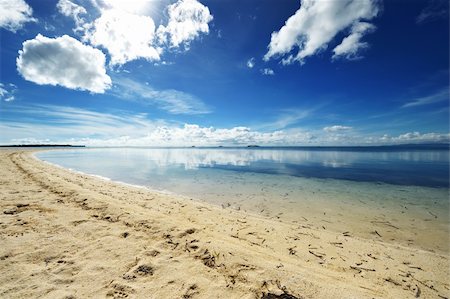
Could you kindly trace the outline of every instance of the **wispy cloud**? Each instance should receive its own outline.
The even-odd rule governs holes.
[[[275,73],[272,69],[268,68],[263,68],[265,69],[261,69],[261,73],[264,75],[266,75],[270,76],[275,75]]]
[[[95,134],[100,133],[109,133],[109,130],[102,130],[103,127],[111,128],[115,127],[116,129],[130,126],[131,125],[134,127],[138,125],[144,128],[153,127],[153,124],[145,119],[146,114],[132,114],[128,112],[104,113],[79,108],[51,105],[39,105],[28,108],[22,108],[28,113],[33,114],[38,112],[40,116],[45,118],[46,122],[52,125],[58,125],[70,127],[74,127],[85,126],[95,128],[97,128],[90,131]]]
[[[14,100],[15,98],[15,94],[17,90],[17,86],[11,83],[7,84],[0,83],[0,101],[2,100],[6,102],[10,102]]]
[[[410,101],[401,106],[403,108],[407,108],[411,107],[427,105],[443,101],[448,101],[449,99],[449,91],[448,87],[445,88],[440,90],[430,95],[422,97],[417,98]]]
[[[274,121],[270,121],[253,127],[254,129],[263,130],[280,130],[296,124],[300,121],[306,118],[310,117],[315,110],[314,108],[303,109],[297,108],[293,108],[289,109],[283,109],[278,111],[278,115]]]
[[[416,22],[417,24],[421,24],[433,21],[440,19],[443,19],[448,18],[449,11],[448,7],[449,5],[447,0],[432,0],[428,2],[427,1],[427,5],[416,18]]]
[[[359,136],[350,131],[345,130],[337,134],[327,134],[322,131],[309,131],[296,128],[281,130],[264,131],[241,126],[226,128],[205,127],[195,124],[181,124],[159,120],[150,120],[146,114],[129,113],[125,111],[101,112],[77,108],[51,105],[37,105],[33,106],[16,106],[9,109],[8,118],[4,118],[0,124],[0,144],[23,143],[59,143],[82,144],[93,146],[173,146],[242,145],[254,144],[265,145],[348,145],[381,144],[416,143],[431,142],[449,142],[450,134],[432,132],[426,133],[410,132],[395,136],[384,135],[378,136]],[[285,125],[291,121],[285,120],[280,126]]]
[[[0,125],[1,131],[3,132],[1,140],[3,143],[9,139],[18,138],[34,138],[41,139],[58,140],[74,138],[100,138],[98,139],[128,135],[136,136],[143,132],[153,129],[157,126],[167,124],[160,120],[148,121],[146,114],[132,113],[121,111],[114,111],[114,113],[103,113],[79,108],[51,105],[32,105],[30,106],[20,106],[8,107],[8,114],[5,114]]]
[[[149,85],[140,83],[136,81],[126,78],[115,78],[115,88],[113,88],[112,92],[115,96],[126,100],[135,101],[146,104],[155,106],[172,114],[206,114],[211,112],[211,109],[201,100],[197,97],[188,93],[172,89],[166,90],[157,90]]]
[[[240,126],[229,128],[202,127],[196,124],[187,124],[181,125],[174,123],[158,120],[149,120],[145,114],[132,114],[122,111],[116,111],[112,113],[105,113],[70,107],[47,105],[36,105],[32,106],[22,106],[9,109],[9,117],[4,119],[0,124],[0,130],[5,133],[0,136],[0,143],[6,144],[15,143],[46,143],[50,142],[93,145],[94,146],[171,146],[200,145],[217,145],[221,144],[234,145],[260,144],[279,145],[285,144],[308,143],[311,138],[310,134],[298,131],[286,132],[279,131],[269,132],[254,131],[249,128]]]
[[[328,126],[323,128],[324,131],[330,133],[338,132],[347,131],[352,129],[353,128],[349,126],[335,125],[333,126]]]

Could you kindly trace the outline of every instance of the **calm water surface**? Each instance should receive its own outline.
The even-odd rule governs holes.
[[[212,175],[227,171],[243,173],[280,175],[302,177],[383,183],[391,184],[449,188],[449,150],[374,149],[366,148],[333,148],[329,149],[319,148],[312,149],[298,148],[257,148],[253,149],[241,148],[173,148],[169,149],[141,148],[97,148],[44,152],[37,155],[41,159],[66,167],[88,173],[94,174],[129,183],[149,186],[163,190],[167,181],[192,177],[201,173]]]
[[[198,199],[228,209],[244,210],[265,217],[311,226],[320,229],[327,228],[339,233],[350,231],[356,236],[377,240],[376,230],[387,241],[447,253],[449,249],[449,221],[450,217],[449,198],[449,150],[380,149],[356,148],[351,149],[259,148],[194,148],[163,149],[147,148],[86,148],[81,149],[40,152],[37,157],[49,162],[85,173],[99,175],[117,181],[144,186],[161,191],[168,191],[193,199]]]

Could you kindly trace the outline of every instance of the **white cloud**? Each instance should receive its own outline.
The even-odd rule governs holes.
[[[440,90],[433,94],[426,96],[414,99],[402,105],[402,108],[406,108],[420,106],[427,105],[443,101],[449,101],[449,88],[447,87],[441,90]]]
[[[172,47],[178,48],[181,44],[188,48],[190,42],[198,37],[202,33],[209,34],[209,27],[208,23],[212,21],[213,17],[210,13],[209,8],[196,0],[179,0],[179,1],[168,6],[169,23],[166,26],[160,25],[157,31],[158,38],[163,43],[168,43]]]
[[[386,143],[398,143],[402,144],[409,143],[424,143],[431,142],[429,143],[440,142],[450,142],[450,133],[425,133],[423,134],[419,132],[410,132],[392,137],[388,135],[384,135],[380,140],[381,142]]]
[[[74,19],[76,26],[75,30],[73,31],[81,31],[83,30],[83,26],[85,23],[85,21],[80,15],[88,14],[85,8],[72,2],[68,0],[59,0],[57,4],[58,11],[62,14],[68,17],[70,17]]]
[[[170,1],[168,0],[126,0],[128,1],[120,0],[90,0],[92,4],[100,10],[106,10],[113,9],[123,11],[132,14],[146,16],[151,16],[154,14]]]
[[[114,67],[138,59],[143,59],[153,62],[160,61],[165,51],[182,46],[188,50],[190,42],[199,37],[201,33],[209,33],[209,23],[212,19],[209,9],[196,0],[180,0],[174,4],[168,5],[169,0],[152,1],[146,0],[133,0],[129,1],[117,0],[90,0],[90,5],[97,9],[98,17],[94,20],[87,14],[85,8],[68,0],[59,0],[57,7],[61,13],[74,19],[76,24],[74,31],[82,34],[82,40],[96,47],[103,47],[110,56],[109,64]],[[167,10],[167,18],[162,18],[163,24],[156,28],[154,18],[161,18],[161,12],[166,5]]]
[[[252,126],[253,129],[273,130],[277,130],[284,129],[293,125],[297,125],[302,120],[307,118],[311,116],[315,110],[315,108],[304,109],[294,108],[284,109],[279,111],[277,117],[274,121],[268,121],[262,124],[256,126]]]
[[[117,79],[115,81],[116,89],[112,89],[115,95],[121,98],[146,104],[155,105],[159,108],[164,110],[172,114],[205,114],[211,112],[209,108],[199,99],[193,95],[177,90],[157,90],[148,85],[145,85],[129,79]]]
[[[255,58],[253,57],[249,59],[246,64],[248,68],[253,68],[255,65]]]
[[[361,42],[362,37],[366,34],[371,32],[375,30],[375,26],[369,23],[363,22],[358,22],[353,25],[351,30],[351,34],[343,39],[341,43],[333,49],[334,54],[332,58],[334,59],[341,58],[345,58],[349,60],[354,60],[362,58],[359,54],[361,50],[369,47],[369,44],[366,42]]]
[[[277,130],[268,132],[241,126],[226,128],[203,127],[197,124],[181,124],[159,120],[151,120],[146,113],[132,113],[124,111],[100,112],[78,108],[50,105],[35,105],[31,106],[7,106],[8,114],[5,114],[0,125],[0,144],[8,144],[28,141],[35,143],[60,143],[83,144],[94,146],[183,146],[232,145],[245,146],[250,144],[267,145],[374,145],[416,143],[450,142],[450,133],[425,133],[411,132],[392,137],[387,135],[381,136],[361,136],[348,134],[328,134],[318,131],[307,131],[297,128],[286,130]]]
[[[15,94],[17,90],[17,86],[11,83],[7,84],[0,83],[0,101],[2,100],[6,102],[9,102],[15,100]]]
[[[110,9],[102,12],[101,16],[89,25],[91,30],[87,30],[84,39],[88,41],[95,46],[102,46],[107,50],[111,57],[111,65],[120,65],[132,60],[143,58],[150,61],[156,61],[160,60],[160,56],[162,49],[154,45],[155,39],[155,24],[151,17],[132,14],[127,12],[115,9]]]
[[[267,61],[274,57],[284,57],[282,61],[285,65],[297,61],[303,64],[306,57],[314,55],[320,51],[326,49],[338,33],[342,32],[348,28],[354,26],[362,20],[370,20],[377,16],[380,9],[380,5],[378,0],[347,0],[331,1],[301,0],[301,6],[294,15],[289,18],[281,29],[272,33],[271,41],[268,47],[268,51],[263,58]],[[356,39],[357,36],[353,36],[353,43],[359,43],[360,37]],[[295,54],[291,52],[298,47],[298,52]],[[347,40],[344,44],[351,44],[351,40]],[[347,45],[348,49],[353,48]],[[341,46],[342,51],[345,46]]]
[[[38,34],[34,39],[25,41],[17,59],[17,71],[27,80],[42,85],[46,84],[63,86],[72,89],[87,90],[94,93],[102,93],[111,86],[111,78],[106,74],[105,65],[105,55],[99,50],[83,44],[77,40],[66,35],[55,38],[48,38]]]
[[[15,32],[23,27],[25,23],[30,22],[36,22],[37,20],[31,16],[33,12],[31,7],[23,0],[0,0],[0,27],[10,31]]]
[[[353,128],[349,126],[335,125],[333,126],[324,127],[323,130],[326,132],[334,132],[347,131],[352,129]]]
[[[264,75],[268,75],[271,76],[275,74],[273,70],[269,68],[263,68],[265,69],[261,69],[261,73]]]
[[[268,132],[263,132],[253,131],[249,128],[245,127],[222,128],[204,127],[194,124],[185,124],[181,127],[159,127],[148,135],[140,139],[134,140],[135,143],[142,145],[154,142],[158,145],[183,146],[190,145],[204,146],[211,145],[244,145],[254,144],[267,145],[294,144],[300,142],[304,142],[308,143],[310,139],[310,135],[302,132],[286,133],[282,131]]]
[[[434,21],[436,20],[448,18],[449,13],[448,8],[448,1],[446,0],[432,0],[427,2],[426,1],[427,5],[416,18],[416,23],[418,24],[422,24],[428,22]]]
[[[145,114],[130,113],[117,111],[113,114],[109,113],[104,113],[78,108],[64,106],[48,105],[34,105],[30,106],[15,106],[8,109],[9,114],[5,116],[0,125],[0,130],[5,133],[0,136],[0,142],[5,143],[10,143],[14,139],[28,139],[33,138],[38,141],[43,141],[60,142],[77,141],[81,143],[86,139],[100,140],[114,138],[118,138],[125,135],[135,138],[142,136],[145,132],[153,130],[158,126],[165,125],[165,122],[148,120]]]
[[[299,130],[287,132],[280,131],[270,132],[261,132],[238,126],[230,128],[203,127],[195,124],[171,124],[163,121],[149,120],[145,114],[132,114],[124,112],[103,113],[77,108],[49,105],[38,105],[40,106],[16,107],[9,109],[9,118],[4,118],[0,124],[0,131],[4,132],[0,137],[0,143],[6,144],[11,143],[15,140],[28,140],[33,137],[33,142],[50,142],[93,145],[105,145],[164,146],[209,145],[227,144],[232,145],[241,145],[256,144],[275,145],[309,143],[311,139],[311,134]]]

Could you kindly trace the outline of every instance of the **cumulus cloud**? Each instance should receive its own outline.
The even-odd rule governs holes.
[[[11,83],[7,84],[0,83],[0,100],[7,102],[9,102],[15,100],[15,94],[17,90],[17,86]]]
[[[152,0],[133,0],[129,1],[119,0],[90,0],[93,5],[98,9],[102,11],[102,10],[106,10],[113,9],[124,11],[132,14],[139,15],[150,16],[156,12],[154,11],[160,10],[162,5],[166,5],[171,0],[160,0],[156,1]]]
[[[210,12],[208,7],[195,0],[180,0],[175,3],[168,6],[168,10],[169,20],[167,26],[160,25],[157,31],[158,38],[163,43],[167,43],[171,47],[179,47],[181,44],[188,48],[190,42],[195,39],[202,33],[209,34],[209,27],[208,23],[212,21],[213,17]]]
[[[349,126],[335,125],[333,126],[328,126],[323,128],[324,131],[329,133],[332,132],[338,132],[347,131],[352,129],[353,128]]]
[[[157,126],[154,130],[150,131],[144,136],[136,138],[126,138],[122,137],[120,141],[116,138],[107,140],[93,140],[94,144],[98,145],[103,144],[113,145],[114,144],[140,146],[188,146],[192,145],[201,146],[211,146],[224,145],[245,146],[250,144],[269,145],[292,145],[302,143],[311,143],[311,135],[303,132],[293,132],[289,133],[281,131],[269,132],[265,132],[253,131],[247,127],[218,128],[210,127],[203,127],[196,124],[185,124],[182,126]]]
[[[87,12],[85,8],[72,2],[68,0],[59,0],[57,4],[57,8],[59,12],[65,16],[73,18],[75,22],[76,26],[75,31],[82,31],[83,29],[83,25],[85,24],[85,20],[80,16],[88,13]]]
[[[248,68],[253,68],[255,65],[255,58],[253,57],[249,59],[246,64]]]
[[[181,146],[192,145],[206,146],[209,145],[244,145],[255,144],[268,145],[295,144],[301,142],[309,143],[311,135],[300,131],[288,133],[282,131],[266,132],[253,131],[247,127],[218,128],[210,127],[204,127],[194,124],[185,124],[181,127],[158,127],[155,131],[151,132],[146,136],[140,139],[133,141],[138,144],[147,144],[150,142],[154,142],[159,145]]]
[[[269,68],[263,68],[265,69],[261,69],[261,73],[264,75],[268,75],[271,76],[275,74],[273,70]]]
[[[283,57],[282,63],[286,64],[290,64],[296,61],[303,63],[305,58],[314,55],[322,50],[326,49],[338,33],[345,32],[348,28],[352,28],[347,39],[343,41],[337,48],[338,55],[344,57],[348,54],[350,58],[356,55],[356,51],[367,46],[359,41],[363,34],[369,32],[368,28],[367,21],[372,19],[378,15],[380,8],[379,0],[353,0],[331,1],[301,0],[301,6],[294,15],[289,18],[281,29],[272,33],[271,40],[264,58],[267,61],[274,57]],[[296,48],[298,53],[292,53]],[[371,31],[375,28],[372,24]],[[367,20],[363,24],[362,20]],[[367,30],[362,30],[364,26]]]
[[[83,39],[95,46],[105,48],[111,57],[110,65],[122,65],[130,61],[138,59],[145,59],[149,61],[160,61],[162,53],[170,48],[176,48],[183,46],[188,50],[190,42],[199,37],[201,33],[209,34],[209,23],[213,18],[208,8],[196,0],[182,0],[167,6],[168,18],[168,25],[161,25],[156,29],[155,23],[151,15],[154,14],[155,7],[159,7],[159,4],[152,1],[136,0],[131,2],[115,1],[93,0],[93,4],[97,7],[101,16],[92,22],[83,23],[84,34]]]
[[[130,79],[117,79],[115,81],[116,89],[112,89],[115,95],[126,100],[137,101],[144,104],[155,105],[159,108],[173,114],[206,114],[211,112],[209,108],[197,97],[188,93],[176,90],[158,90],[148,85],[139,83]]]
[[[105,65],[105,55],[99,50],[83,44],[77,40],[66,35],[55,38],[48,38],[39,34],[34,39],[28,40],[23,43],[23,49],[19,51],[19,56],[16,61],[18,72],[27,80],[42,85],[58,85],[72,89],[87,90],[94,93],[102,93],[111,86],[111,78],[106,74]]]
[[[86,32],[84,39],[88,41],[95,46],[102,46],[107,50],[111,57],[111,65],[120,65],[135,59],[142,58],[151,61],[155,61],[160,60],[160,56],[162,49],[154,45],[155,39],[155,24],[151,17],[132,14],[127,12],[115,9],[110,9],[102,12],[101,16],[90,25],[91,29]]]
[[[349,60],[354,60],[362,58],[359,54],[361,50],[369,47],[369,44],[366,42],[361,42],[362,37],[366,34],[371,32],[375,30],[375,26],[369,23],[363,22],[358,22],[353,25],[351,30],[351,34],[343,39],[341,43],[333,49],[334,54],[332,58],[334,59],[341,58],[345,58]]]
[[[450,142],[450,133],[433,133],[435,132],[427,133],[413,132],[409,132],[396,136],[392,137],[388,135],[384,135],[380,140],[384,143],[399,143],[403,144],[408,143],[424,143],[428,142],[432,143],[439,142]]]
[[[450,142],[450,134],[431,132],[427,133],[411,132],[392,137],[388,135],[380,136],[360,136],[348,134],[327,134],[299,129],[264,131],[243,126],[236,126],[228,128],[207,127],[190,123],[183,124],[151,119],[144,113],[133,113],[125,111],[101,112],[72,107],[51,105],[42,105],[20,106],[8,106],[8,112],[0,124],[0,143],[7,144],[29,141],[33,143],[60,143],[83,144],[97,146],[185,146],[196,145],[200,146],[229,145],[245,146],[250,144],[267,145],[372,145],[416,143]]]
[[[10,31],[15,32],[23,27],[25,23],[29,22],[33,22],[38,21],[31,16],[33,12],[31,7],[23,0],[0,0],[0,27]]]

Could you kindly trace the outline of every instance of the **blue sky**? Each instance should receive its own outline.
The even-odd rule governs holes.
[[[301,0],[222,1],[216,0],[135,0],[131,1],[109,0],[0,0],[1,67],[0,82],[0,143],[65,143],[95,145],[177,146],[182,145],[350,145],[449,142],[449,1]]]

